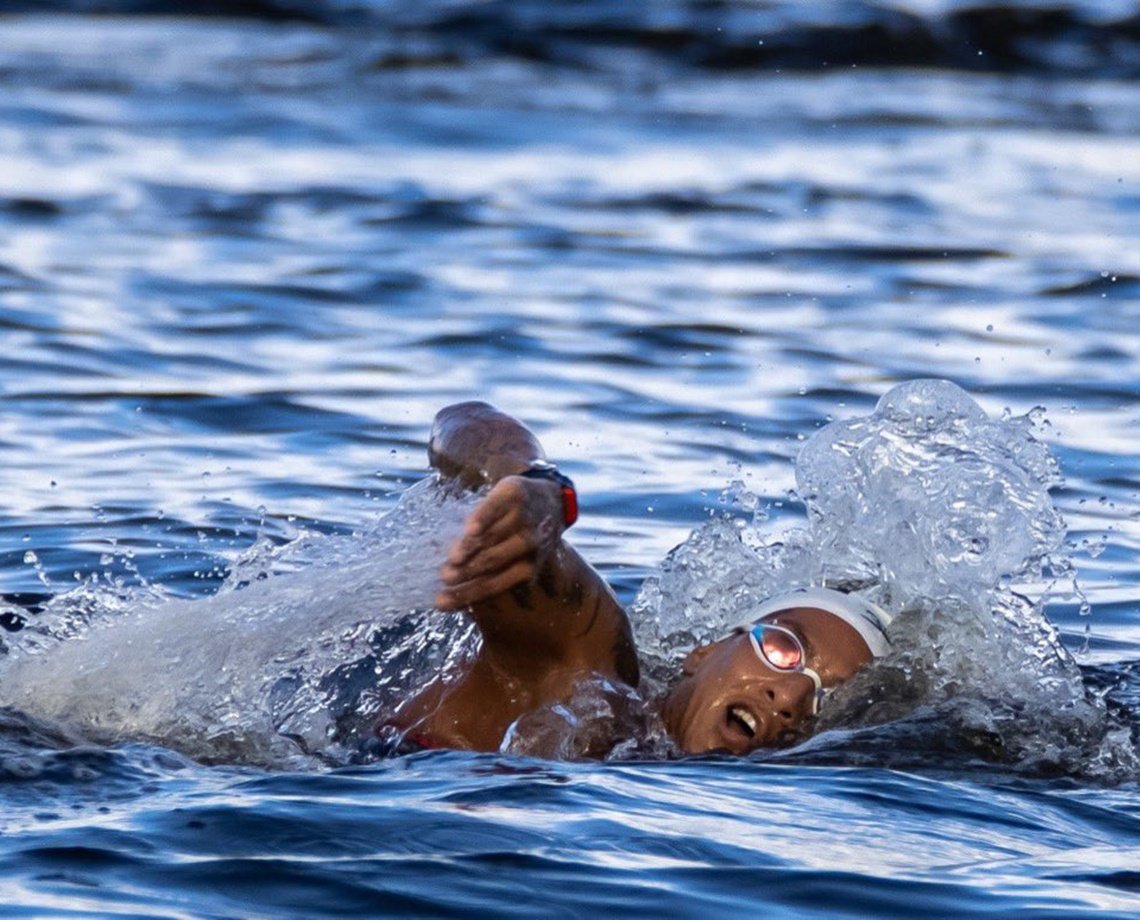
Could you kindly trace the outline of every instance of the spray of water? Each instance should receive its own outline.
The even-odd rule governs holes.
[[[900,385],[883,396],[872,415],[827,425],[805,443],[796,464],[798,493],[807,509],[807,525],[773,537],[759,514],[751,522],[726,517],[708,521],[667,557],[659,575],[645,584],[633,609],[641,647],[651,660],[650,673],[663,676],[676,669],[677,658],[696,643],[716,640],[774,592],[809,583],[857,590],[897,615],[891,631],[895,651],[844,687],[822,712],[813,749],[841,747],[850,760],[853,727],[879,726],[873,738],[893,737],[899,723],[929,725],[929,738],[955,736],[961,752],[984,755],[1020,769],[1134,778],[1139,764],[1127,730],[1114,725],[1101,701],[1086,691],[1079,670],[1043,613],[1049,585],[1061,580],[1071,589],[1072,565],[1063,554],[1064,524],[1048,493],[1059,481],[1059,469],[1047,446],[1033,435],[1041,412],[992,420],[962,389],[947,381],[919,380]],[[896,738],[875,750],[878,758]]]
[[[941,752],[1000,761],[1015,768],[1119,778],[1136,777],[1138,759],[1128,731],[1114,724],[1101,701],[1089,692],[1042,610],[1050,580],[1071,580],[1072,566],[1062,554],[1064,524],[1048,497],[1059,471],[1047,447],[1033,436],[1037,417],[990,419],[961,389],[945,381],[914,381],[887,393],[870,416],[828,425],[806,443],[797,461],[797,487],[807,509],[807,526],[774,535],[755,496],[734,490],[753,520],[712,519],[672,552],[640,593],[632,612],[648,677],[641,694],[603,682],[582,684],[573,700],[526,715],[507,734],[504,751],[549,756],[654,756],[668,750],[660,721],[644,700],[676,674],[679,658],[696,643],[717,639],[772,593],[797,585],[824,584],[859,590],[897,614],[891,633],[895,650],[830,697],[815,736],[792,755],[891,763],[901,749],[918,750],[923,764]],[[0,705],[65,724],[99,740],[150,739],[200,759],[288,765],[345,759],[376,717],[471,652],[475,639],[467,619],[431,610],[439,564],[478,496],[457,494],[431,478],[405,493],[396,509],[364,533],[342,538],[308,535],[282,547],[259,543],[237,562],[217,596],[197,601],[171,600],[153,587],[132,590],[85,586],[58,597],[0,661]]]
[[[432,612],[438,567],[474,501],[429,478],[404,494],[397,508],[365,532],[349,537],[304,536],[282,548],[259,542],[237,561],[218,594],[202,600],[171,600],[152,590],[122,593],[82,588],[56,598],[35,626],[26,630],[0,665],[3,704],[37,717],[59,721],[99,740],[149,739],[202,759],[296,765],[313,755],[335,760],[340,737],[434,674],[462,649],[470,628],[463,617]]]

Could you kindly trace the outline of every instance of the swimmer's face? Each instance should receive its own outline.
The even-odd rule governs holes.
[[[689,754],[723,749],[735,754],[743,754],[760,747],[775,746],[793,739],[802,723],[811,716],[815,687],[811,679],[804,673],[777,671],[759,659],[746,632],[694,649],[683,663],[684,676],[666,698],[663,713],[667,727],[679,746]],[[788,628],[800,638],[807,655],[806,665],[817,670],[825,689],[844,682],[872,659],[870,650],[854,628],[831,613],[815,608],[797,608],[769,615],[762,620]]]

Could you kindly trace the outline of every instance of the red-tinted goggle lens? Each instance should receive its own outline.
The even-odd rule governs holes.
[[[751,627],[750,631],[757,647],[769,665],[780,671],[798,671],[804,669],[806,656],[802,645],[797,637],[789,631],[773,624],[759,623]]]

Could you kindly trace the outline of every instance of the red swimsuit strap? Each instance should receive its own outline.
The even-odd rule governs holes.
[[[404,739],[424,749],[441,749],[447,746],[440,743],[426,732],[413,729],[403,732]]]
[[[440,742],[427,731],[414,728],[407,728],[393,721],[388,721],[376,725],[375,734],[381,735],[385,729],[392,729],[400,734],[401,746],[408,744],[424,750],[446,749],[448,745]]]

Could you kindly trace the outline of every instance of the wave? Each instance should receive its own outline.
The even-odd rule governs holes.
[[[0,12],[183,16],[242,19],[271,23],[290,22],[356,30],[372,29],[384,37],[400,39],[400,50],[377,59],[377,67],[453,66],[490,56],[587,69],[607,68],[606,52],[628,64],[630,54],[644,54],[681,67],[715,71],[766,70],[815,71],[857,66],[1124,77],[1140,75],[1140,7],[1132,2],[1089,2],[970,4],[953,0],[858,2],[821,6],[790,2],[690,2],[671,0],[650,4],[627,4],[615,0],[459,3],[447,0],[431,3],[372,0],[202,0],[198,3],[175,0],[0,0]]]

